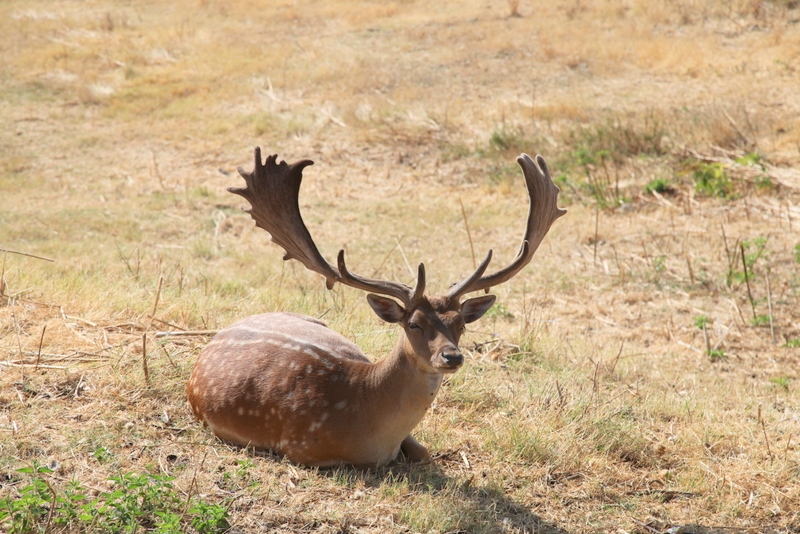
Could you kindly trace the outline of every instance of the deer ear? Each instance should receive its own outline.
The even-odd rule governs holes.
[[[461,306],[461,313],[465,323],[471,323],[481,318],[493,305],[496,299],[496,295],[486,295],[480,297],[472,298],[465,301]]]
[[[398,323],[404,318],[406,311],[403,307],[394,300],[373,294],[368,294],[367,299],[370,305],[377,315],[384,321],[390,323]]]

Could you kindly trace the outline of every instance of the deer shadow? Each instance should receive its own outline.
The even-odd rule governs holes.
[[[474,484],[474,480],[482,475],[478,474],[463,481],[459,481],[451,477],[436,463],[412,464],[398,461],[384,468],[367,471],[351,468],[341,468],[327,471],[327,476],[332,477],[340,476],[344,473],[368,487],[377,489],[386,484],[405,483],[412,493],[436,496],[450,495],[450,500],[455,504],[459,519],[448,532],[464,533],[479,532],[499,532],[506,531],[535,534],[569,534],[568,531],[539,517],[524,505],[508,497],[501,489],[485,485]]]

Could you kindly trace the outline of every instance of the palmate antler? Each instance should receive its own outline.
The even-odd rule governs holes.
[[[303,169],[314,163],[309,160],[302,160],[290,165],[283,161],[277,164],[277,155],[272,155],[262,164],[260,147],[255,147],[255,169],[248,173],[239,166],[238,171],[246,182],[246,188],[228,188],[231,193],[242,196],[252,205],[248,211],[258,226],[269,232],[273,241],[287,251],[283,260],[296,259],[307,268],[324,276],[329,290],[337,282],[362,290],[395,297],[409,309],[422,298],[425,288],[425,272],[423,263],[419,265],[417,284],[415,288],[396,282],[365,278],[349,271],[345,265],[344,250],[339,251],[336,268],[321,256],[301,217],[298,198]],[[484,277],[492,255],[491,249],[475,271],[467,278],[452,286],[447,295],[451,301],[458,301],[464,294],[501,284],[516,275],[530,260],[554,221],[567,212],[557,207],[558,187],[553,183],[545,162],[541,156],[537,156],[536,163],[526,153],[516,158],[523,171],[530,200],[526,231],[518,255],[510,265]]]
[[[415,288],[397,282],[370,279],[351,272],[346,267],[343,249],[338,254],[337,269],[322,257],[309,233],[300,213],[298,196],[304,168],[314,163],[308,159],[288,165],[284,160],[277,164],[277,155],[268,156],[266,162],[262,164],[260,147],[256,147],[254,153],[255,164],[252,172],[247,172],[240,166],[237,170],[247,183],[244,188],[228,188],[229,192],[242,196],[251,203],[251,209],[247,211],[255,221],[257,226],[269,232],[272,240],[286,251],[284,260],[297,259],[307,268],[324,276],[327,288],[331,289],[336,282],[362,290],[395,297],[409,308],[422,296],[425,288],[425,273],[423,264],[419,265],[417,284]]]

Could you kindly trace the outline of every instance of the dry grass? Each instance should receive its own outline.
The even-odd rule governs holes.
[[[174,476],[174,493],[184,501],[223,505],[238,532],[660,532],[691,523],[704,532],[800,532],[800,400],[797,375],[800,337],[800,114],[800,11],[795,1],[683,1],[457,2],[430,7],[420,2],[191,2],[187,3],[11,2],[0,5],[0,247],[55,259],[55,263],[0,251],[0,499],[17,498],[29,479],[15,470],[36,462],[56,468],[44,478],[59,495],[75,480],[100,501],[112,475],[139,473]],[[433,287],[443,288],[473,266],[458,200],[465,205],[477,254],[493,247],[498,264],[512,259],[525,213],[514,156],[521,151],[544,153],[557,175],[570,213],[553,227],[531,267],[497,291],[500,303],[464,340],[472,358],[446,385],[416,434],[440,456],[427,466],[396,465],[374,472],[311,470],[221,444],[195,422],[185,404],[184,383],[207,336],[155,338],[157,330],[216,330],[247,314],[280,309],[320,316],[377,358],[392,345],[395,333],[372,317],[360,294],[346,288],[327,293],[320,279],[288,263],[223,189],[237,183],[235,165],[249,166],[254,144],[290,160],[311,157],[300,203],[326,258],[345,245],[355,271],[412,281],[406,262],[426,262]],[[48,525],[51,532],[102,531],[74,523]],[[142,364],[142,337],[147,334],[147,377]]]

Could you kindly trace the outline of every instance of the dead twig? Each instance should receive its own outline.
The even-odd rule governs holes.
[[[177,337],[200,336],[213,336],[217,334],[219,330],[199,330],[195,331],[160,331],[155,333],[156,338],[171,337]]]
[[[38,350],[36,362],[36,369],[38,370],[39,365],[40,363],[43,340],[46,329],[46,323],[42,328]]]
[[[151,315],[153,318],[156,314],[157,308],[159,303],[163,282],[163,274],[159,278],[159,279],[152,312]]]
[[[473,269],[477,268],[477,264],[474,246],[473,240],[471,234],[467,216],[463,203],[459,197],[459,202],[469,242],[472,256],[473,265]]]
[[[752,311],[754,324],[757,320],[757,317],[755,307],[755,303],[752,295],[750,283],[748,273],[748,268],[746,259],[746,255],[744,245],[740,242],[740,247],[745,281],[746,283],[748,296]]]
[[[0,248],[0,253],[7,253],[19,255],[32,258],[50,262],[55,262],[55,260],[48,258],[27,253],[8,249]]]
[[[147,361],[147,333],[142,333],[142,365],[146,384],[149,386],[149,373]]]

